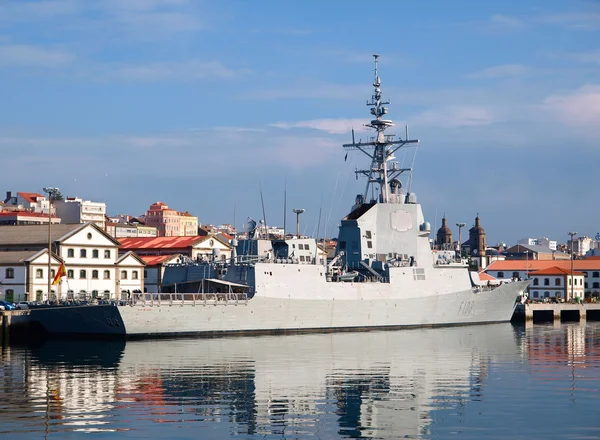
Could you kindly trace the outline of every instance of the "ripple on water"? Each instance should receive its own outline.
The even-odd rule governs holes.
[[[545,438],[592,438],[600,436],[600,420],[595,416],[600,387],[600,328],[599,324],[522,327],[501,325],[401,331],[244,338],[162,340],[109,343],[50,341],[42,347],[2,347],[0,359],[0,435],[22,440],[47,435],[59,439],[93,432],[96,438],[113,438],[117,431],[120,438],[197,438],[202,434],[214,438],[400,438],[504,438],[510,436]]]

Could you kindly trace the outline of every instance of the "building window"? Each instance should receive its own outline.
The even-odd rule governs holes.
[[[534,278],[533,283],[533,285],[537,286],[538,284],[539,286],[539,280],[538,278]]]
[[[97,298],[98,296],[98,292],[97,290],[93,290],[92,293],[92,298]]]
[[[110,279],[110,272],[109,270],[105,270],[104,273],[104,279]]]
[[[545,278],[544,280],[544,284],[545,286],[549,286],[550,285],[550,281],[549,278]]]
[[[85,279],[87,277],[86,270],[80,270],[80,279]]]
[[[111,251],[109,250],[105,250],[104,253],[104,258],[107,259],[111,258]]]
[[[7,268],[5,271],[5,278],[8,279],[13,279],[14,277],[14,269],[12,268]]]
[[[43,278],[43,269],[36,269],[36,278]]]
[[[498,278],[504,278],[504,272],[500,271],[499,273],[498,271]]]
[[[121,271],[121,279],[127,279],[127,271]]]
[[[54,279],[56,273],[55,269],[51,269],[51,278]]]
[[[8,302],[13,302],[14,300],[14,290],[12,289],[7,289],[5,293],[5,300]]]
[[[520,278],[519,277],[519,272],[513,272],[512,277],[516,279]]]
[[[80,258],[87,258],[87,250],[85,249],[81,249],[80,252]]]
[[[37,290],[36,293],[36,301],[42,301],[43,297],[43,293],[42,290]]]
[[[593,288],[600,288],[600,283],[598,282],[594,282],[593,284]]]
[[[547,298],[551,297],[550,296],[550,293],[547,291],[544,292],[544,297]]]
[[[92,273],[92,279],[98,279],[98,270],[93,270]]]
[[[555,281],[555,286],[559,286],[561,285],[561,281],[560,278],[556,278]]]
[[[67,250],[67,257],[69,258],[73,258],[74,256],[74,249],[71,248]]]
[[[144,270],[144,278],[147,278],[148,274],[147,270]]]
[[[132,279],[136,279],[137,281],[138,277],[138,271],[134,271],[136,270],[132,271]]]
[[[96,249],[95,248],[92,252],[92,258],[99,258],[99,251]]]
[[[67,278],[72,279],[74,278],[74,271],[72,270],[68,270],[67,273]]]
[[[367,241],[367,246],[368,248],[372,248],[372,241]]]
[[[600,277],[600,272],[596,271],[593,272],[593,277]]]
[[[540,297],[539,296],[538,292],[536,291],[533,292],[533,297],[536,298]]]

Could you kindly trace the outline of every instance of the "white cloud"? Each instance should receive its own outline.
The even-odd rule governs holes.
[[[218,61],[208,61],[190,60],[192,61],[154,63],[143,65],[132,65],[116,67],[112,67],[101,75],[113,78],[131,80],[152,81],[171,80],[188,80],[214,78],[232,78],[236,76],[248,73],[248,70],[235,70],[227,67]]]
[[[596,30],[600,29],[600,12],[590,11],[586,12],[558,13],[544,14],[534,19],[534,21],[544,24],[565,26],[572,29],[583,30]]]
[[[517,18],[505,15],[499,14],[491,16],[490,20],[491,24],[496,27],[508,28],[512,29],[516,29],[525,27],[525,22]]]
[[[47,67],[58,67],[66,65],[73,59],[73,55],[63,51],[49,49],[37,46],[18,44],[6,44],[0,46],[0,66],[24,66]]]
[[[558,119],[571,126],[576,127],[586,127],[591,128],[598,134],[600,134],[600,85],[587,85],[571,93],[553,95],[545,99],[543,105],[545,110],[555,114]]]
[[[588,52],[577,52],[561,54],[561,57],[570,59],[578,62],[596,64],[600,65],[600,51],[590,51]]]
[[[505,65],[492,66],[473,73],[467,75],[467,78],[474,79],[491,79],[509,77],[522,76],[527,74],[531,72],[531,68],[522,64],[503,64]]]
[[[472,127],[489,125],[495,122],[492,111],[489,107],[469,105],[463,105],[459,106],[449,106],[436,109],[427,110],[419,114],[414,117],[410,118],[412,124],[447,128],[464,127]]]
[[[316,120],[311,120],[295,122],[279,122],[270,125],[274,127],[282,129],[306,128],[323,131],[332,134],[341,134],[350,133],[353,128],[357,132],[365,131],[369,130],[364,126],[368,121],[364,119],[314,119]]]

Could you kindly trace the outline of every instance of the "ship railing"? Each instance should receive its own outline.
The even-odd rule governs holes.
[[[121,305],[128,305],[156,306],[167,305],[171,306],[178,305],[182,306],[187,305],[228,305],[230,304],[237,305],[241,303],[247,305],[249,298],[248,293],[244,292],[212,292],[182,293],[148,293],[138,294],[126,300],[120,301]]]

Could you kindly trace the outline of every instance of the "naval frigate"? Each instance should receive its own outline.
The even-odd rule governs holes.
[[[179,287],[170,293],[141,293],[104,305],[33,309],[13,318],[13,324],[36,322],[51,334],[76,335],[118,335],[134,337],[178,335],[267,332],[343,331],[428,326],[478,324],[509,321],[518,298],[524,294],[529,281],[520,281],[493,286],[482,285],[476,272],[469,271],[468,263],[454,250],[434,250],[429,239],[431,229],[410,186],[401,182],[412,179],[412,167],[400,166],[395,159],[399,149],[417,146],[419,140],[408,138],[408,129],[404,138],[385,133],[394,123],[386,118],[389,102],[383,99],[378,67],[379,56],[375,55],[373,94],[367,105],[373,118],[367,125],[375,134],[366,141],[352,139],[351,143],[343,145],[344,149],[363,153],[370,158],[369,168],[355,172],[366,179],[365,191],[357,196],[350,213],[341,221],[335,257],[329,261],[321,256],[315,239],[300,238],[272,240],[258,238],[255,223],[245,240],[232,240],[233,252],[230,260],[215,258],[209,262],[190,262],[167,267],[164,282],[173,274],[180,274],[173,284]]]

